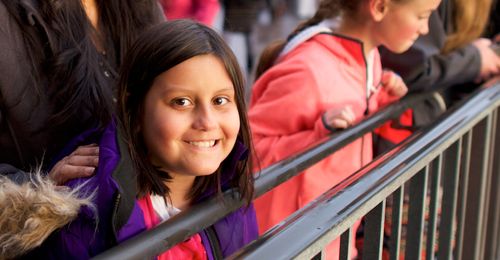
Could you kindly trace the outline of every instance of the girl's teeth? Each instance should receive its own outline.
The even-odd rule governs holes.
[[[211,140],[213,141],[201,141],[193,142],[189,142],[190,144],[198,147],[205,148],[213,147],[215,144],[215,140]]]

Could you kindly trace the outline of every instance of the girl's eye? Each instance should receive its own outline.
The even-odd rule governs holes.
[[[216,105],[223,105],[229,102],[229,99],[225,97],[216,97],[213,102]]]
[[[172,104],[177,106],[181,106],[183,107],[191,105],[192,103],[189,99],[185,98],[177,98],[173,100],[172,99]]]

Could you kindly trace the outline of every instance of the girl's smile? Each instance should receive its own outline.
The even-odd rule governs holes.
[[[219,140],[210,140],[206,141],[187,141],[189,144],[199,148],[210,148],[214,147],[216,143]]]

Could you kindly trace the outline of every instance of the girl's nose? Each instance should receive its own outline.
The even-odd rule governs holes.
[[[425,23],[422,26],[419,33],[422,35],[426,35],[429,31],[429,19],[427,19]]]
[[[210,106],[199,106],[195,113],[194,118],[193,127],[194,129],[206,131],[211,130],[217,128],[218,122],[217,123],[216,111]]]

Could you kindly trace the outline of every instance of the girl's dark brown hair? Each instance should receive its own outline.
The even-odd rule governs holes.
[[[222,38],[213,30],[199,23],[189,20],[174,20],[155,26],[141,35],[132,47],[125,60],[118,85],[119,91],[119,116],[129,148],[131,158],[134,163],[137,174],[139,192],[138,197],[149,193],[168,196],[169,190],[165,183],[172,178],[167,173],[160,171],[149,161],[146,148],[140,128],[143,114],[144,100],[155,78],[159,75],[184,61],[196,56],[210,54],[215,56],[222,61],[234,85],[236,102],[240,120],[240,128],[237,139],[251,151],[252,147],[244,97],[244,84],[242,75],[235,57]],[[237,162],[235,173],[230,181],[230,186],[238,189],[247,203],[251,201],[253,194],[253,176],[251,172],[251,158],[246,158]],[[195,200],[201,196],[208,190],[213,189],[216,193],[221,194],[221,170],[232,163],[229,155],[214,174],[196,177],[190,197]]]

